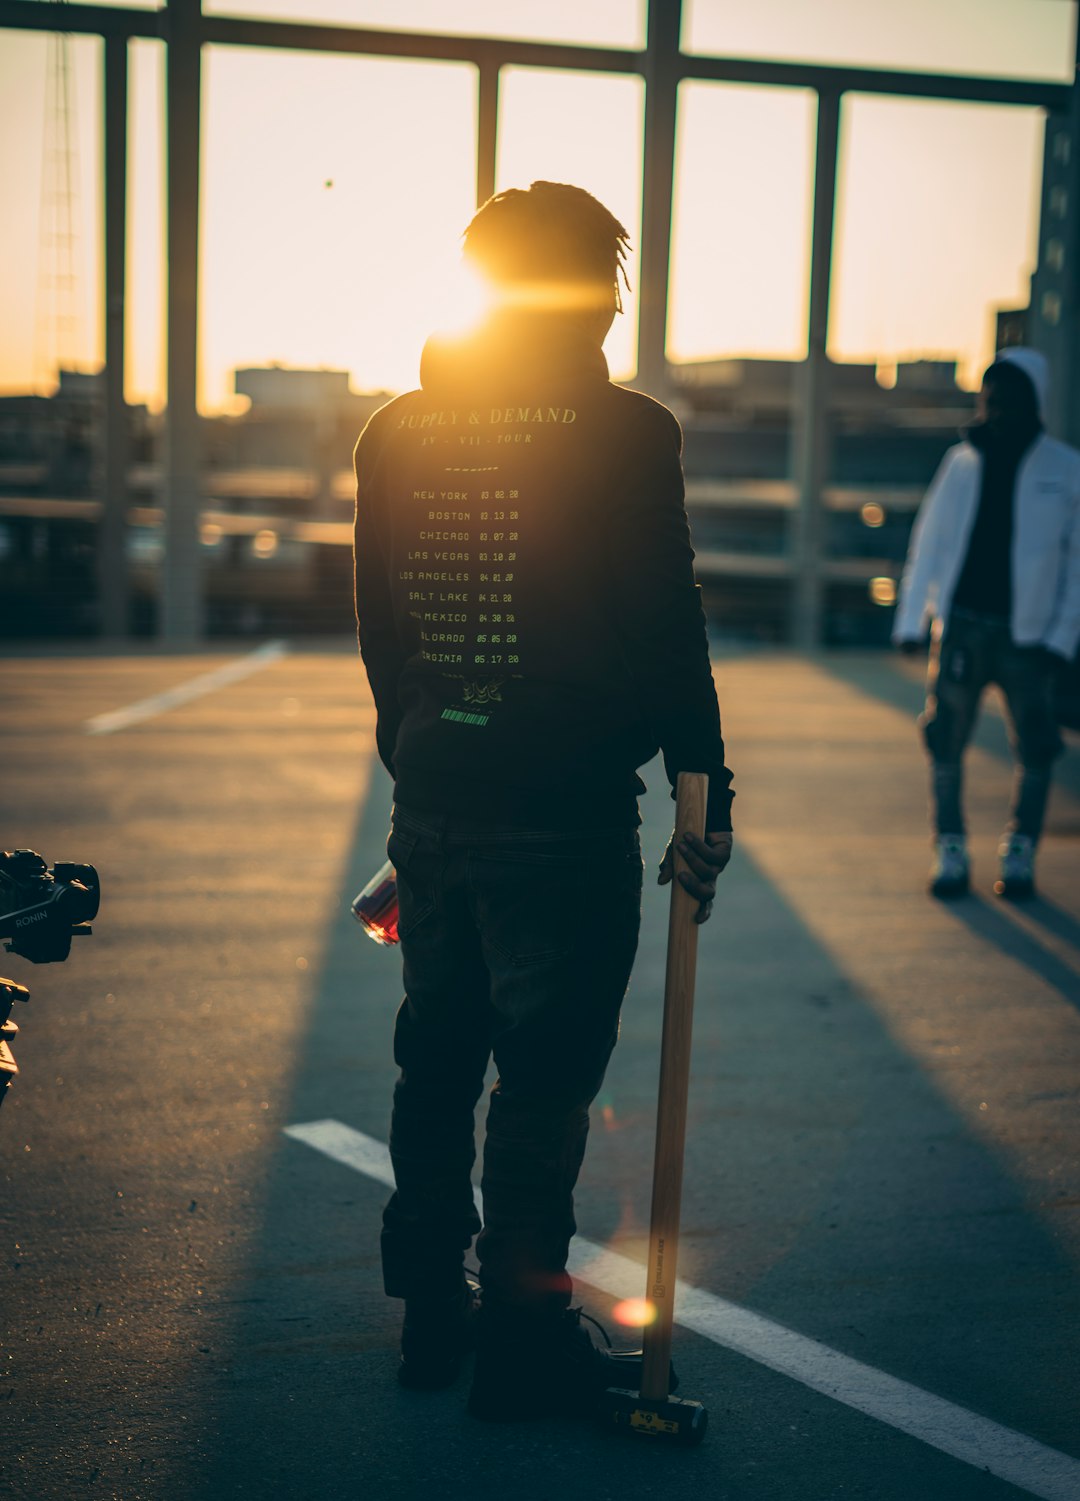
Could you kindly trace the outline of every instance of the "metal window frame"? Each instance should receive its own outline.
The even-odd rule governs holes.
[[[675,139],[679,84],[691,80],[813,90],[818,103],[807,342],[792,450],[800,504],[793,536],[795,575],[792,624],[795,644],[812,649],[820,640],[823,593],[820,516],[827,429],[827,340],[840,107],[845,92],[1040,108],[1064,121],[1080,159],[1080,87],[1039,81],[695,55],[680,51],[682,0],[647,0],[647,47],[636,50],[203,14],[200,0],[171,0],[160,10],[57,3],[53,0],[0,0],[0,28],[99,36],[105,40],[105,157],[106,461],[99,557],[104,626],[109,633],[122,632],[125,590],[123,539],[126,511],[124,437],[124,239],[126,232],[126,45],[133,39],[160,39],[167,47],[167,441],[161,634],[171,642],[196,641],[203,633],[199,532],[199,421],[196,403],[196,337],[201,65],[203,45],[228,45],[466,63],[477,68],[477,202],[494,191],[501,69],[514,66],[639,76],[645,84],[637,383],[664,396],[667,388],[666,338]],[[1080,382],[1080,350],[1074,350],[1066,366],[1071,393]]]

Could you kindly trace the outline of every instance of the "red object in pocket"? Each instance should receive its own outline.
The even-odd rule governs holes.
[[[391,945],[399,943],[398,926],[398,904],[396,874],[391,862],[387,861],[376,873],[352,902],[352,912],[357,921],[362,924],[370,938],[381,945]]]

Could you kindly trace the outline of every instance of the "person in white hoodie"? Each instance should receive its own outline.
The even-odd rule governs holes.
[[[1022,898],[1034,892],[1034,855],[1042,829],[1053,763],[1063,748],[1054,707],[1054,682],[1061,663],[1072,659],[1080,639],[1080,453],[1042,430],[1049,374],[1046,360],[1033,349],[1002,350],[984,375],[976,421],[944,458],[919,509],[899,593],[892,638],[903,651],[917,651],[932,621],[932,646],[926,706],[920,722],[930,758],[935,853],[929,881],[931,894],[945,899],[968,891],[970,871],[962,803],[962,763],[985,687],[996,683],[1005,699],[1018,763],[1010,818],[999,848],[999,875],[994,888],[1001,897]]]

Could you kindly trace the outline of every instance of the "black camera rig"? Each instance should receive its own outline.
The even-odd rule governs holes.
[[[50,870],[41,856],[32,850],[0,851],[0,937],[6,950],[35,963],[63,962],[69,955],[72,937],[91,934],[90,922],[97,914],[100,897],[98,873],[92,865],[57,861]],[[15,1001],[27,1002],[30,991],[13,981],[0,978],[0,1104],[17,1069],[10,1045],[19,1028],[10,1018]]]

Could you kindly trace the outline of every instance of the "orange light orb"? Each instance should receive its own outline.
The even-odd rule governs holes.
[[[655,1322],[657,1315],[657,1309],[653,1303],[643,1298],[632,1298],[620,1302],[612,1309],[612,1317],[618,1324],[628,1327],[644,1327]]]

